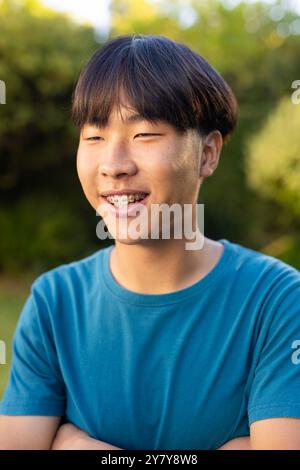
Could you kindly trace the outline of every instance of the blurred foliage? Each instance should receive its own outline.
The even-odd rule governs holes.
[[[2,174],[0,184],[2,188],[15,187],[25,181],[28,175],[32,180],[35,173],[53,171],[64,165],[65,160],[69,160],[75,149],[75,134],[69,118],[70,96],[72,88],[81,67],[95,46],[92,30],[75,25],[64,15],[54,13],[32,0],[21,1],[3,0],[0,3],[0,21],[1,25],[0,46],[0,77],[6,84],[7,104],[1,109],[0,130],[0,143]]]
[[[284,97],[270,114],[262,128],[248,141],[248,155],[245,162],[246,172],[249,185],[262,197],[274,202],[279,210],[272,214],[276,219],[277,225],[285,229],[285,234],[265,247],[264,251],[274,256],[280,254],[282,259],[289,263],[300,267],[300,253],[299,249],[300,239],[300,143],[299,139],[300,119],[300,106],[292,102],[291,97]]]
[[[290,216],[300,217],[300,142],[299,138],[300,122],[300,107],[292,103],[291,99],[286,97],[280,101],[276,108],[270,115],[265,124],[261,129],[251,140],[249,144],[249,153],[246,165],[249,184],[257,193],[267,197],[277,202],[281,205],[283,210],[287,208]]]
[[[19,1],[1,0],[0,5],[0,78],[6,82],[6,105],[0,108],[0,194],[1,198],[0,215],[0,270],[7,272],[28,270],[41,271],[91,251],[96,245],[94,230],[96,220],[94,212],[84,201],[75,168],[77,136],[70,120],[70,108],[72,91],[81,68],[91,54],[100,45],[95,42],[93,30],[73,23],[67,16],[53,12],[34,0]],[[88,223],[92,230],[85,229]]]
[[[75,253],[80,253],[87,249],[87,231],[84,223],[76,212],[67,203],[60,200],[55,196],[32,195],[7,208],[0,208],[0,225],[5,237],[1,237],[0,246],[0,271],[11,272],[17,272],[20,268],[25,272],[29,265],[33,271],[38,273],[45,269],[72,259]],[[33,210],[37,205],[40,210]],[[15,252],[15,256],[10,255]]]
[[[80,70],[93,51],[102,45],[96,41],[92,28],[73,23],[68,17],[44,7],[36,0],[0,0],[0,78],[6,82],[8,103],[0,108],[0,193],[1,200],[0,221],[0,269],[10,271],[27,268],[42,270],[46,267],[79,257],[100,245],[95,234],[95,215],[82,194],[75,167],[77,137],[70,121],[70,107],[72,91]],[[300,267],[297,232],[299,217],[291,190],[297,187],[296,178],[282,181],[280,198],[260,190],[259,184],[252,184],[247,165],[248,141],[260,136],[266,121],[283,98],[291,95],[291,83],[300,77],[300,43],[299,18],[280,0],[272,6],[262,3],[241,3],[231,8],[224,2],[213,0],[111,0],[112,20],[111,35],[139,33],[161,34],[186,44],[206,58],[224,77],[236,93],[240,106],[239,124],[231,140],[223,149],[219,165],[213,176],[205,181],[200,193],[200,201],[205,203],[205,234],[213,239],[227,238],[250,247],[267,251]],[[275,157],[287,162],[289,156],[289,146],[282,146]],[[289,134],[290,118],[280,123],[281,134]],[[272,181],[272,193],[275,195],[278,181]],[[272,159],[269,155],[266,165],[272,167]],[[77,235],[70,236],[70,225]],[[17,222],[19,229],[13,228]]]

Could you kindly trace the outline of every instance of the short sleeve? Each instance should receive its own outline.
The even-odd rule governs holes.
[[[300,418],[300,274],[295,275],[291,284],[282,289],[280,300],[277,305],[268,324],[263,346],[260,353],[249,395],[248,410],[249,425],[255,421],[269,418],[282,417],[289,417]]]
[[[12,353],[12,359],[8,382],[0,406],[0,414],[11,415],[30,415],[63,416],[65,411],[65,395],[64,384],[58,366],[58,362],[49,320],[49,315],[33,287],[26,301],[17,323],[13,338]]]

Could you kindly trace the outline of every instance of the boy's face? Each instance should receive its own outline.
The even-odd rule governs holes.
[[[101,196],[102,193],[113,190],[134,189],[149,193],[148,200],[146,204],[147,212],[150,212],[151,204],[160,204],[164,203],[170,206],[175,203],[184,204],[196,204],[201,181],[200,176],[200,167],[202,140],[195,130],[190,130],[181,136],[172,126],[165,122],[159,122],[152,124],[146,120],[127,122],[123,122],[117,110],[113,109],[106,128],[100,129],[91,125],[85,125],[81,132],[77,156],[77,170],[84,193],[92,206],[103,218],[110,233],[110,226],[113,221],[114,215],[101,212],[101,204],[107,203],[106,199]],[[121,108],[122,115],[124,120],[137,112]],[[135,216],[127,217],[131,221]],[[151,228],[149,217],[149,235]],[[152,134],[147,136],[139,134]],[[127,236],[126,242],[130,242]]]

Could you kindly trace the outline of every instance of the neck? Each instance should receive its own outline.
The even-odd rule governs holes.
[[[221,254],[223,248],[222,244],[215,242],[204,237],[203,248],[196,250],[187,250],[185,245],[188,240],[178,240],[174,239],[168,240],[147,240],[147,243],[142,243],[131,245],[116,241],[115,246],[112,251],[110,261],[110,269],[117,282],[124,287],[137,293],[146,294],[160,294],[172,292],[180,290],[193,284],[199,280],[207,274],[217,262]]]

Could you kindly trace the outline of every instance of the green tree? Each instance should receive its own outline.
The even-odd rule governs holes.
[[[6,82],[6,105],[1,107],[0,130],[0,145],[1,163],[0,188],[15,188],[23,182],[30,181],[31,186],[34,171],[35,176],[43,174],[49,176],[48,171],[55,171],[66,165],[66,159],[70,159],[74,150],[75,136],[69,114],[71,96],[73,85],[82,65],[95,46],[93,29],[76,25],[64,15],[53,12],[34,0],[17,1],[9,0],[1,0],[0,5],[0,22],[1,26],[0,43],[0,78]]]
[[[65,15],[52,11],[35,0],[0,0],[0,78],[6,83],[6,104],[0,107],[0,251],[0,270],[5,271],[35,270],[40,271],[89,252],[97,241],[95,234],[96,218],[83,197],[77,177],[75,161],[77,142],[77,136],[70,119],[71,98],[74,85],[80,70],[91,54],[100,45],[95,41],[93,28],[74,23]]]
[[[292,102],[290,97],[285,97],[279,103],[276,108],[270,115],[262,129],[250,140],[248,160],[246,160],[248,180],[251,187],[260,194],[277,202],[292,215],[300,216],[300,142],[299,138],[300,120],[300,107]]]
[[[269,245],[268,253],[285,255],[289,262],[293,254],[293,262],[300,266],[299,246],[300,240],[300,146],[299,136],[300,120],[300,105],[293,104],[290,96],[283,98],[269,116],[264,125],[248,142],[248,154],[246,162],[248,184],[258,195],[275,203],[279,209],[276,226],[281,227],[281,236]]]

